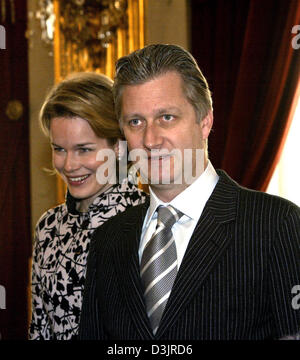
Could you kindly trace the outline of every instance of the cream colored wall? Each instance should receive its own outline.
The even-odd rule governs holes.
[[[30,37],[29,42],[29,100],[30,122],[30,161],[31,183],[31,204],[32,228],[33,230],[37,221],[44,211],[55,205],[56,197],[56,190],[55,177],[47,175],[43,170],[43,167],[51,167],[51,153],[48,139],[44,136],[39,127],[38,122],[38,114],[48,89],[53,85],[54,74],[53,65],[53,58],[48,55],[49,50],[42,42],[40,38],[40,27],[38,21],[29,15],[36,11],[38,2],[35,0],[27,0],[29,17],[28,24]]]
[[[162,43],[175,44],[183,47],[188,50],[190,50],[189,38],[189,20],[188,22],[189,14],[189,0],[145,0],[146,9],[145,14],[145,44]]]

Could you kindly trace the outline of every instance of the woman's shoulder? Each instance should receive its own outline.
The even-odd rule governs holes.
[[[149,195],[135,184],[134,184],[129,181],[124,181],[124,182],[118,185],[115,189],[115,191],[119,193],[120,195],[126,199],[128,204],[137,205],[145,202]]]
[[[43,213],[37,222],[36,227],[36,231],[40,231],[46,227],[50,227],[55,226],[56,223],[57,225],[58,218],[60,218],[66,215],[67,215],[67,207],[65,203],[56,206],[49,209]]]

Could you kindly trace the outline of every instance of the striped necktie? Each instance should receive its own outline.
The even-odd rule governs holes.
[[[166,207],[161,206],[157,209],[158,214],[156,230],[149,241],[146,245],[141,259],[140,272],[141,279],[144,287],[144,295],[147,312],[152,328],[154,334],[156,333],[166,304],[168,299],[177,273],[177,255],[175,242],[171,229],[175,222],[177,222],[183,214],[169,205]]]

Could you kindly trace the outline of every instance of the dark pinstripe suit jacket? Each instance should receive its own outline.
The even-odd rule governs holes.
[[[292,288],[300,282],[300,208],[283,199],[240,187],[222,171],[218,171],[220,178],[201,216],[190,241],[176,279],[156,336],[153,336],[145,310],[139,274],[138,249],[143,221],[150,202],[134,207],[108,221],[95,232],[90,251],[81,319],[79,339],[181,340],[190,339],[256,339],[279,338],[285,335],[300,332],[300,311],[292,308]]]

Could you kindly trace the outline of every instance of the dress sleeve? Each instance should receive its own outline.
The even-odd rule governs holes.
[[[37,225],[35,233],[34,245],[33,249],[32,262],[31,285],[31,320],[29,328],[29,340],[47,340],[51,339],[51,329],[49,320],[46,309],[44,307],[44,303],[43,299],[44,293],[42,285],[42,280],[39,261],[42,255],[41,240],[41,233],[39,229],[39,225]]]

